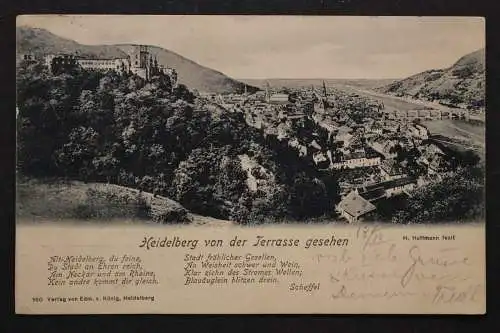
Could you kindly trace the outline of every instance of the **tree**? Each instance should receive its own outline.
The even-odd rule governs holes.
[[[481,168],[460,168],[456,173],[446,176],[439,182],[432,183],[413,192],[404,211],[397,212],[393,218],[393,222],[398,223],[436,223],[450,221],[459,222],[474,219],[480,219],[484,217],[484,177]]]
[[[93,161],[97,154],[98,142],[98,133],[93,128],[81,126],[72,130],[66,143],[59,149],[55,152],[55,159],[58,167],[66,176],[77,176],[86,181],[95,173]]]
[[[299,219],[307,217],[319,216],[322,215],[330,209],[332,203],[328,196],[326,188],[323,182],[316,178],[314,179],[309,178],[304,172],[300,172],[297,176],[290,190],[291,202],[291,207],[293,216]]]
[[[177,85],[173,90],[173,94],[176,98],[177,99],[181,99],[189,103],[193,103],[194,101],[194,96],[185,85],[181,84]]]

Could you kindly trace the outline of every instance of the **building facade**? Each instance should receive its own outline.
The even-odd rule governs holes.
[[[44,57],[45,65],[52,70],[54,63],[64,66],[71,65],[75,65],[84,69],[95,70],[114,71],[120,73],[131,73],[139,76],[146,80],[150,80],[155,74],[163,73],[169,76],[173,87],[177,86],[177,72],[172,68],[159,64],[156,58],[151,55],[147,46],[141,45],[136,45],[130,52],[127,57],[103,58],[93,58],[81,57],[70,54],[49,54]]]
[[[349,223],[355,223],[361,220],[363,216],[371,212],[376,210],[376,207],[369,201],[364,198],[359,194],[357,190],[353,190],[342,199],[336,207],[336,209],[340,215],[344,217]]]
[[[367,157],[351,158],[340,161],[339,161],[332,163],[332,168],[335,169],[341,169],[346,168],[351,169],[365,167],[373,166],[377,166],[379,165],[381,161],[380,157],[376,156],[378,157]]]
[[[422,140],[426,140],[429,138],[429,134],[428,129],[424,126],[417,124],[410,126],[410,132],[414,137],[419,139]]]
[[[81,68],[93,70],[113,70],[119,72],[129,72],[130,68],[130,63],[128,58],[118,58],[114,59],[76,59]]]

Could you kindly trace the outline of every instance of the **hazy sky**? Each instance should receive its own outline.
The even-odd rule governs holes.
[[[103,44],[134,43],[160,46],[175,52],[200,64],[220,71],[234,78],[396,78],[405,77],[428,69],[449,67],[460,57],[485,46],[485,24],[481,18],[453,17],[370,17],[336,16],[130,16],[123,15],[111,16],[86,15],[82,16],[36,15],[18,17],[17,24],[44,28],[59,36],[71,39],[83,44]]]

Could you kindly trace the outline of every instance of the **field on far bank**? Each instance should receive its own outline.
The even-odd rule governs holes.
[[[400,111],[417,110],[428,109],[427,105],[410,102],[397,97],[378,93],[370,90],[364,89],[364,87],[349,85],[339,85],[335,87],[346,92],[355,93],[373,99],[377,100],[383,103],[386,111]]]
[[[440,135],[454,139],[464,140],[469,141],[473,144],[479,146],[484,147],[485,141],[485,128],[484,124],[480,125],[470,123],[463,120],[457,120],[443,119],[445,120],[424,121],[423,123],[428,129],[431,135]]]
[[[302,79],[282,78],[271,78],[267,79],[238,79],[239,81],[264,89],[268,83],[271,88],[278,88],[299,89],[304,88],[309,89],[312,85],[317,89],[321,89],[324,81],[327,87],[338,85],[349,85],[365,89],[373,89],[378,87],[387,85],[395,81],[395,79],[339,79],[317,78]]]

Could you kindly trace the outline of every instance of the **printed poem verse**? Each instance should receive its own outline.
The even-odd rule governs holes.
[[[244,255],[238,255],[223,253],[194,254],[185,254],[185,265],[184,267],[185,285],[198,284],[210,285],[219,284],[277,284],[282,276],[290,276],[301,277],[303,272],[298,262],[289,260],[281,260],[275,256],[264,253],[260,254],[256,254],[248,253]]]
[[[114,285],[132,285],[136,286],[145,285],[154,285],[159,283],[157,279],[154,271],[147,270],[143,265],[141,257],[124,254],[119,256],[114,254],[108,257],[84,255],[68,256],[51,256],[48,262],[48,286],[91,286]]]

